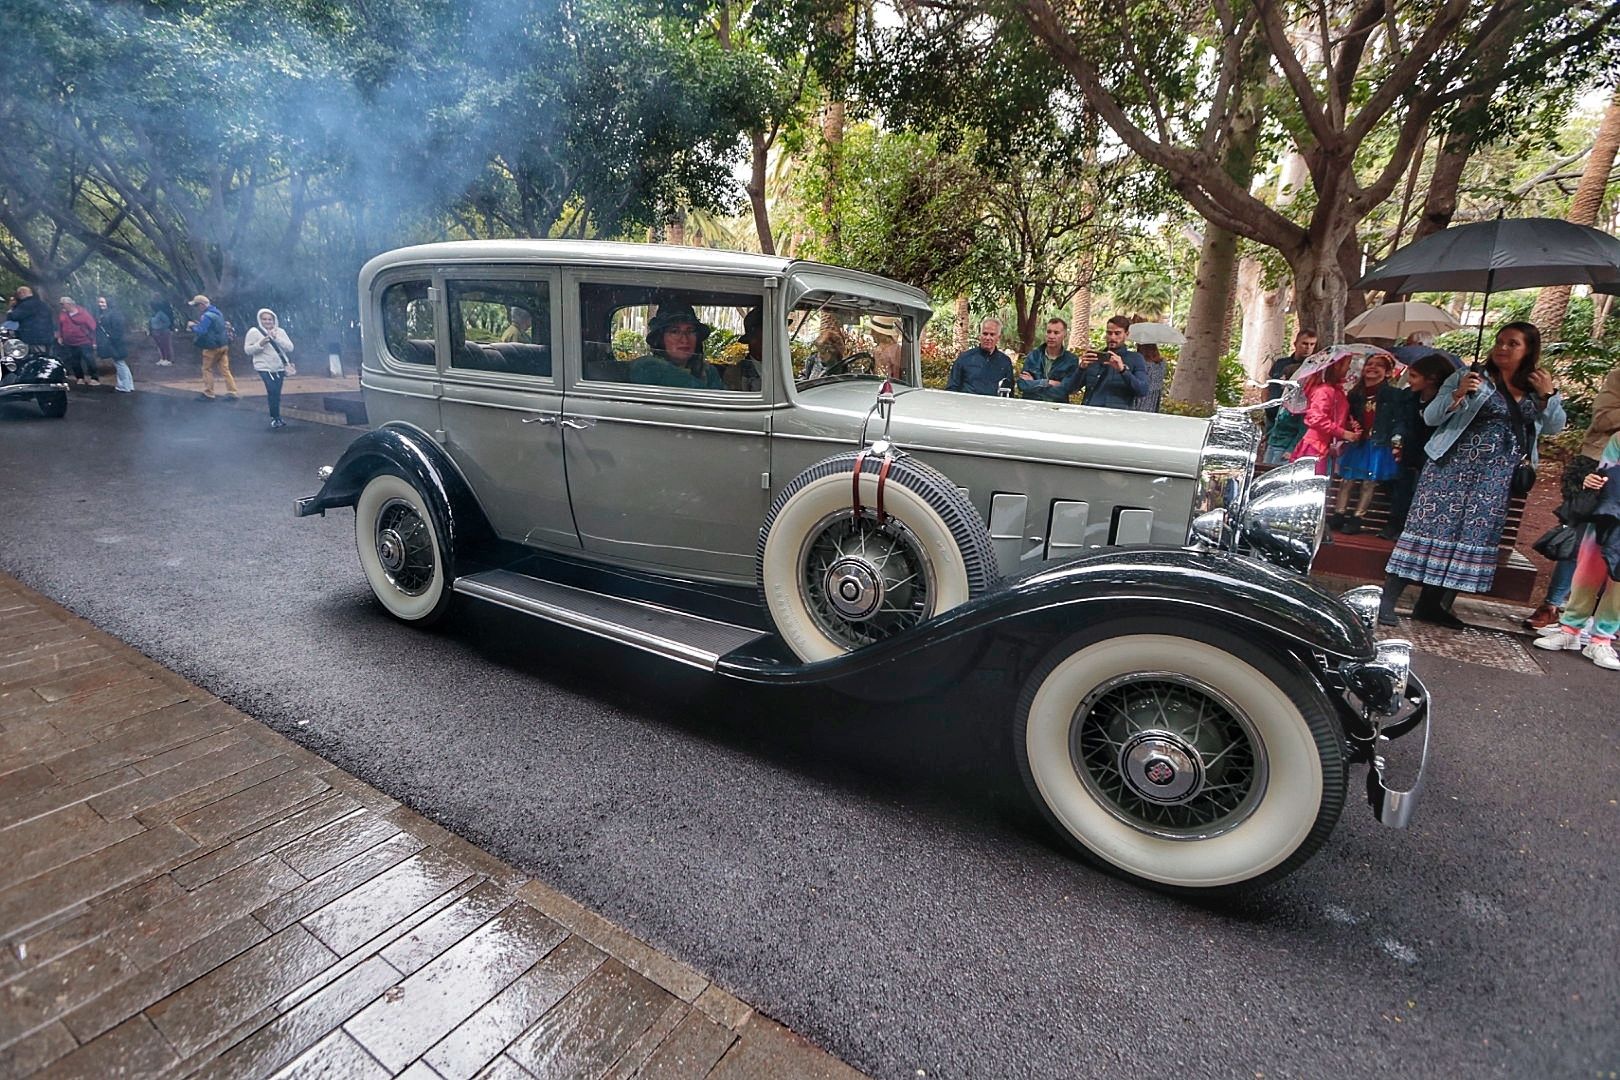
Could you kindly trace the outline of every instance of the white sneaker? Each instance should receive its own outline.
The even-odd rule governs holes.
[[[1558,622],[1555,622],[1535,630],[1536,637],[1545,637],[1562,633],[1563,629],[1562,624]]]
[[[1532,643],[1536,648],[1552,651],[1566,650],[1573,651],[1581,648],[1578,635],[1561,631],[1557,634],[1540,636]]]
[[[1620,657],[1616,653],[1610,641],[1590,643],[1583,651],[1583,655],[1592,661],[1596,666],[1609,670],[1620,670]]]
[[[157,366],[172,366],[172,362],[168,360],[161,359],[156,362]]]

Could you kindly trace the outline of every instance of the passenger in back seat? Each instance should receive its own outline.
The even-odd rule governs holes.
[[[509,325],[501,335],[500,342],[534,343],[532,314],[525,308],[518,306],[511,306],[508,313]]]
[[[718,371],[703,358],[702,346],[712,329],[701,322],[690,305],[672,305],[652,319],[645,337],[652,352],[631,362],[629,382],[639,384],[722,390],[727,389]]]

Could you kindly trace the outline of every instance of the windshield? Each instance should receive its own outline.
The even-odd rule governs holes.
[[[832,379],[869,377],[890,380],[898,385],[917,386],[918,382],[918,341],[920,325],[915,314],[876,308],[869,301],[813,295],[805,298],[789,314],[790,351],[796,384],[801,387]]]

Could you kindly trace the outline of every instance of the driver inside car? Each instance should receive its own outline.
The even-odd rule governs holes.
[[[646,336],[651,353],[630,362],[629,382],[636,384],[720,390],[726,389],[720,373],[703,358],[702,346],[712,329],[700,321],[690,305],[675,304],[661,310],[651,321]]]

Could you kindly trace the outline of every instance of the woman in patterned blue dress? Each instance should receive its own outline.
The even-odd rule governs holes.
[[[1456,592],[1487,592],[1492,587],[1514,470],[1526,452],[1535,463],[1539,436],[1560,432],[1566,423],[1562,402],[1550,372],[1539,368],[1540,334],[1531,323],[1515,322],[1502,327],[1483,369],[1455,372],[1425,409],[1423,418],[1437,428],[1424,449],[1431,462],[1422,470],[1405,527],[1387,564],[1382,614],[1393,620],[1395,603],[1404,587],[1415,580],[1424,586],[1412,616],[1456,628],[1465,625],[1449,611]]]

